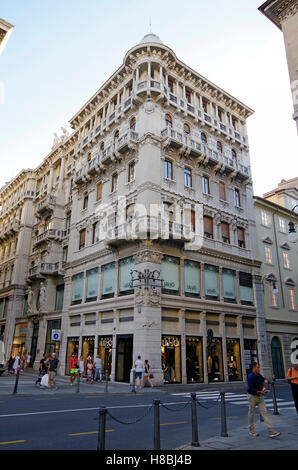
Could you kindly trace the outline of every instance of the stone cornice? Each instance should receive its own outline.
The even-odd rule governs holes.
[[[260,11],[269,19],[280,29],[282,29],[282,24],[290,17],[295,15],[298,11],[298,0],[269,0],[259,7],[259,11]]]

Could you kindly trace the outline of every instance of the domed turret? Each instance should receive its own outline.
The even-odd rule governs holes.
[[[163,43],[158,36],[153,33],[149,32],[151,33],[146,34],[142,39],[139,44],[152,43],[154,43],[163,44]]]

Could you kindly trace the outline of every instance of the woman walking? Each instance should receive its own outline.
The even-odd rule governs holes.
[[[11,355],[8,361],[8,374],[11,375],[13,374],[13,366],[14,360],[12,356]]]
[[[147,359],[146,361],[145,359],[144,364],[144,368],[143,383],[142,387],[144,388],[145,386],[146,378],[151,388],[153,388],[153,384],[152,384],[150,376],[153,374],[150,374],[150,366]]]
[[[82,355],[80,356],[79,365],[79,369],[78,373],[80,374],[80,378],[82,382],[85,368],[84,359]]]
[[[87,367],[87,383],[92,384],[93,382],[93,370],[94,366],[91,357],[88,358]]]
[[[293,398],[295,405],[297,413],[298,415],[298,364],[295,364],[288,370],[287,375],[288,382],[290,383],[292,391]]]

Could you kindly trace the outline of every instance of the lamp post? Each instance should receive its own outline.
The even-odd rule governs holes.
[[[262,281],[263,291],[264,293],[264,281],[267,281],[272,287],[272,294],[276,295],[277,293],[278,295],[277,281],[276,281],[274,276],[269,274],[270,275],[267,275],[263,276]]]
[[[289,232],[288,237],[290,242],[294,243],[298,242],[298,234],[296,231],[295,225],[293,221],[291,219],[288,225],[289,225]],[[298,207],[298,204],[292,208],[292,213],[296,215],[298,215],[295,211],[295,208]]]

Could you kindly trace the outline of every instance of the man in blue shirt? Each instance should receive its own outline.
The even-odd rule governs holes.
[[[281,433],[274,430],[267,411],[264,399],[264,395],[267,393],[266,388],[263,384],[268,384],[268,380],[265,379],[260,373],[260,365],[257,363],[253,363],[252,368],[252,372],[248,376],[247,380],[248,388],[249,412],[248,416],[249,424],[249,434],[253,436],[259,436],[255,429],[254,424],[254,420],[255,408],[258,407],[260,412],[269,431],[269,436],[273,438],[280,435]]]

